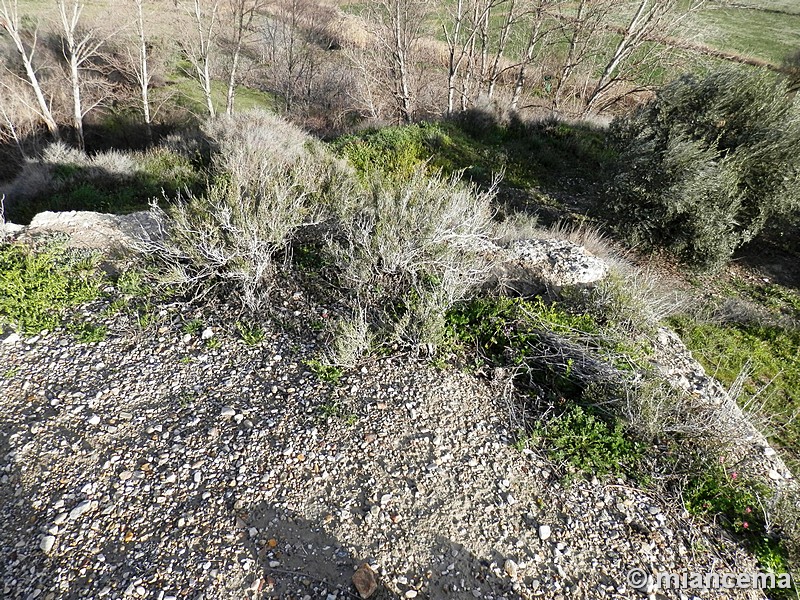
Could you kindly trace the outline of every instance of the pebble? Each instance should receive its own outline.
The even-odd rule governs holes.
[[[47,535],[42,538],[40,544],[40,548],[44,553],[49,554],[52,549],[54,545],[56,540],[55,536],[51,535]]]
[[[74,520],[78,518],[90,510],[91,506],[91,502],[87,500],[80,503],[71,510],[69,514],[69,519]]]
[[[708,541],[725,563],[754,568],[743,550],[725,542],[715,526],[685,519],[665,499],[658,513],[651,494],[622,478],[579,480],[566,487],[541,451],[517,451],[505,399],[481,378],[452,369],[434,371],[408,354],[368,363],[369,369],[347,369],[339,386],[321,382],[303,364],[324,350],[316,333],[305,334],[311,313],[282,325],[263,325],[267,337],[255,348],[236,338],[234,325],[222,319],[234,311],[215,306],[213,319],[196,313],[196,307],[166,305],[158,327],[140,336],[121,326],[103,344],[86,347],[55,331],[34,345],[0,346],[0,364],[20,365],[19,375],[1,382],[0,407],[5,414],[25,416],[21,426],[8,428],[0,463],[5,515],[0,521],[0,555],[14,557],[1,565],[0,597],[27,598],[39,588],[44,599],[57,600],[77,588],[85,598],[208,599],[235,597],[351,598],[351,593],[332,584],[349,581],[358,564],[370,564],[381,592],[408,598],[586,598],[611,600],[630,565],[645,561],[684,573],[714,570],[705,553],[688,551],[679,540]],[[214,352],[181,343],[180,323],[202,316],[222,342]],[[336,402],[342,415],[320,420],[320,405]],[[98,363],[113,365],[114,376],[98,377],[92,369]],[[330,586],[310,577],[323,564]],[[97,416],[103,433],[86,429]]]

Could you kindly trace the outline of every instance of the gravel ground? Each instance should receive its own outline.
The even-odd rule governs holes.
[[[672,505],[622,480],[582,481],[562,486],[544,457],[513,448],[514,415],[499,385],[452,369],[437,370],[420,360],[402,357],[373,362],[335,385],[320,381],[303,363],[318,352],[316,336],[303,328],[321,313],[296,296],[285,301],[285,319],[270,324],[264,341],[253,347],[236,338],[233,322],[220,305],[204,317],[208,330],[186,335],[180,324],[195,316],[191,307],[177,304],[162,307],[159,322],[140,332],[121,313],[108,319],[109,335],[103,342],[80,344],[63,331],[0,345],[0,595],[4,598],[189,598],[359,598],[351,582],[354,570],[366,561],[378,574],[379,590],[372,598],[612,598],[681,597],[677,592],[641,593],[626,583],[627,570],[694,572],[754,571],[752,560],[726,540],[721,530],[694,522]],[[735,598],[762,597],[754,592],[693,590],[682,597]],[[100,314],[102,301],[86,312]],[[213,348],[201,338],[213,334]]]

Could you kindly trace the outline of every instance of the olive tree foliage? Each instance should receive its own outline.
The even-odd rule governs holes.
[[[621,230],[634,242],[644,247],[666,247],[688,262],[702,268],[713,269],[725,263],[738,248],[758,235],[770,218],[789,214],[800,205],[800,103],[789,91],[785,80],[769,73],[727,69],[703,77],[687,75],[664,87],[652,101],[611,124],[610,140],[618,155],[610,202],[610,207]]]

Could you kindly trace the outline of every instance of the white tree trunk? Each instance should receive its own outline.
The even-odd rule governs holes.
[[[4,29],[10,36],[23,63],[28,83],[34,92],[38,108],[37,112],[50,133],[55,137],[59,138],[59,131],[57,123],[53,115],[51,108],[44,95],[33,65],[33,60],[36,44],[36,32],[34,32],[34,41],[29,51],[25,46],[21,36],[17,0],[10,3],[6,0],[0,0],[0,28]]]

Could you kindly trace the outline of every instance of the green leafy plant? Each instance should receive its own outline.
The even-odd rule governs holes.
[[[34,334],[46,329],[52,330],[60,326],[67,310],[92,300],[98,297],[105,279],[98,265],[98,257],[79,254],[57,245],[36,249],[19,244],[13,244],[0,248],[0,322],[5,322],[27,334]]]
[[[235,325],[243,341],[247,344],[252,346],[257,345],[265,339],[266,335],[265,331],[257,325],[251,325],[238,320]]]
[[[725,527],[740,536],[756,557],[764,569],[776,573],[784,573],[789,571],[788,555],[781,539],[768,529],[764,508],[769,502],[772,492],[761,483],[742,477],[736,470],[727,470],[719,463],[702,469],[699,475],[691,479],[682,491],[683,499],[687,510],[693,514],[714,517]],[[781,590],[775,590],[773,597],[780,597]]]
[[[634,474],[644,451],[643,447],[628,436],[623,425],[619,420],[606,416],[602,417],[590,410],[574,404],[560,415],[551,418],[535,427],[530,436],[533,442],[545,448],[553,460],[570,465],[580,473],[600,475],[609,474]]]
[[[326,363],[318,359],[311,359],[304,362],[308,366],[312,373],[316,375],[321,381],[329,382],[337,385],[344,373],[344,372],[340,367]]]

